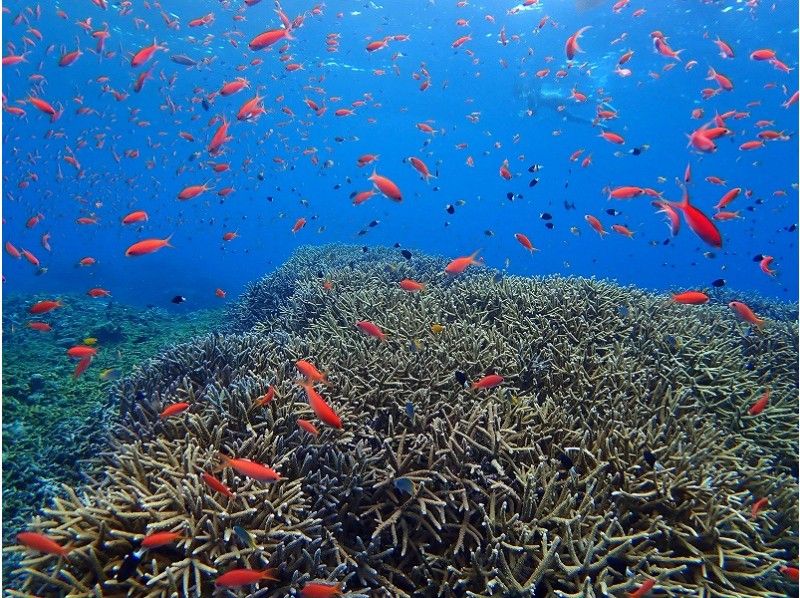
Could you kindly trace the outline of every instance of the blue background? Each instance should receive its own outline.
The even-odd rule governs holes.
[[[158,8],[136,3],[131,15],[121,15],[117,5],[103,10],[88,2],[60,4],[69,19],[56,17],[56,8],[43,3],[41,19],[29,22],[44,35],[21,65],[3,67],[2,89],[10,105],[33,93],[66,110],[55,124],[28,103],[26,119],[3,113],[3,240],[33,251],[48,269],[42,276],[26,261],[3,256],[4,291],[52,295],[104,287],[119,301],[167,306],[175,293],[191,299],[176,310],[220,304],[213,289],[224,288],[231,300],[247,283],[280,264],[301,243],[351,242],[363,245],[394,244],[456,258],[481,248],[487,264],[519,275],[560,274],[605,277],[654,289],[701,289],[723,277],[730,288],[797,300],[797,232],[786,229],[797,222],[797,105],[785,110],[781,105],[797,88],[797,3],[779,1],[750,10],[735,2],[638,2],[614,15],[609,1],[584,11],[571,2],[540,2],[540,9],[504,14],[512,3],[471,4],[459,9],[454,2],[331,2],[320,16],[307,15],[287,51],[304,70],[287,73],[277,48],[253,53],[246,43],[261,31],[281,25],[267,0],[247,9],[210,2],[165,2],[162,9],[179,17],[180,30],[168,29]],[[608,201],[605,186],[633,185],[660,189],[669,200],[681,198],[673,179],[682,176],[687,162],[693,166],[692,201],[709,215],[726,189],[703,180],[712,174],[753,192],[731,204],[744,218],[718,224],[725,242],[721,251],[706,245],[685,227],[665,246],[669,231],[646,197],[622,202]],[[543,86],[562,92],[568,112],[591,120],[599,98],[609,98],[619,117],[607,125],[627,142],[619,147],[598,138],[599,127],[563,120],[558,113],[543,108],[530,118],[516,88],[534,84],[534,72],[550,68]],[[734,135],[720,139],[717,153],[701,155],[687,149],[687,134],[720,112],[749,111],[750,117],[726,122]],[[370,188],[371,167],[357,168],[355,159],[365,153],[381,154],[376,169],[399,184],[405,199],[399,204],[379,195],[355,207],[348,195]],[[30,4],[10,1],[3,17],[3,38],[21,53],[28,23],[12,26],[11,21]],[[738,151],[740,143],[755,138],[759,118],[776,121],[770,128],[793,136],[752,152]],[[592,25],[580,41],[583,50],[565,78],[556,81],[554,72],[565,67],[564,40],[584,25]],[[731,78],[736,88],[704,102],[700,95],[710,65]],[[173,247],[145,257],[125,258],[125,249],[137,240],[171,235]],[[208,124],[217,114],[233,121],[223,155],[210,157],[206,148],[218,125]],[[95,41],[74,22],[91,16],[94,30],[109,23],[108,58],[91,53]],[[587,212],[599,217],[608,231],[614,222],[636,231],[633,240],[613,233],[601,240],[583,220]],[[239,75],[250,79],[251,88],[230,97],[215,97],[206,112],[200,101]],[[235,121],[238,108],[258,91],[269,113],[252,122]],[[758,48],[772,48],[793,70],[789,75],[747,56]],[[131,68],[130,55],[155,39],[168,46],[143,67]],[[679,63],[654,52],[649,32],[661,29],[673,49],[684,49]],[[182,187],[213,180],[214,190],[185,203],[175,199]],[[371,54],[365,50],[368,41],[406,33],[412,38]],[[437,177],[426,184],[403,158],[421,157]],[[169,60],[174,53],[210,59],[210,65],[188,69]],[[147,210],[151,219],[141,226],[122,226],[119,219],[133,209]],[[760,272],[754,254],[771,254],[779,274],[774,280]],[[69,68],[57,67],[58,57],[78,44],[85,53]],[[613,74],[618,59],[628,49],[634,50],[627,79]],[[735,59],[723,60],[713,40],[718,35],[734,48]],[[189,28],[187,21],[212,11],[217,19],[209,27]],[[353,117],[337,118],[332,112],[368,97]],[[95,80],[108,75],[110,87],[130,94],[120,103]],[[413,76],[423,62],[432,79],[425,93]],[[131,89],[139,73],[153,66],[152,77],[138,94]],[[580,147],[593,157],[586,170],[568,157]],[[540,251],[530,256],[513,237],[524,232]],[[302,103],[305,96],[329,107],[319,118]],[[330,32],[340,34],[338,53],[326,52],[325,39]],[[84,176],[62,160],[68,147],[74,150]],[[313,5],[293,2],[284,7],[291,18]],[[507,182],[497,173],[505,158],[516,176]],[[581,105],[567,98],[573,86],[590,97]],[[136,148],[141,156],[114,161],[112,153]],[[208,162],[230,162],[231,171],[215,175]],[[77,226],[75,218],[95,214],[98,226]],[[97,113],[77,115],[76,95]],[[46,218],[30,231],[24,222],[40,211]],[[314,166],[302,151],[316,146],[320,165]],[[39,238],[49,230],[53,253],[42,250]],[[438,133],[428,136],[415,126],[429,120]],[[222,202],[215,192],[227,185],[237,190]],[[451,42],[468,33],[474,38],[454,51]],[[290,229],[299,216],[309,222],[295,235]],[[238,231],[239,238],[225,244],[221,238],[225,231]],[[98,259],[92,267],[75,266],[86,255]],[[167,96],[181,109],[174,114],[164,108]],[[544,14],[552,20],[539,33],[534,31]],[[32,172],[39,177],[24,189],[17,188]],[[554,229],[546,229],[542,213],[551,213]],[[650,148],[637,157],[626,150],[646,145]],[[705,118],[693,121],[691,111],[701,106]],[[179,130],[193,134],[195,143],[179,138]],[[28,80],[34,73],[45,76],[42,85]],[[526,171],[533,163],[543,166],[534,176]],[[450,216],[445,206],[464,200]],[[469,19],[470,27],[455,26],[457,18]],[[607,216],[608,207],[622,211],[620,217]],[[96,135],[105,135],[103,148],[96,148]],[[498,43],[502,26],[510,42]],[[477,124],[465,116],[480,111]],[[325,97],[307,88],[324,87]],[[509,191],[524,196],[509,202]],[[611,45],[624,32],[627,40]]]

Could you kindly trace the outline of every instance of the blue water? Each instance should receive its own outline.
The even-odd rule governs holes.
[[[337,242],[400,246],[456,257],[481,249],[487,265],[526,275],[557,273],[608,278],[660,290],[704,289],[721,277],[731,289],[797,300],[797,106],[780,106],[797,88],[797,2],[764,2],[751,9],[741,2],[634,2],[615,15],[609,2],[582,11],[572,2],[541,1],[536,8],[505,15],[514,3],[394,2],[332,2],[317,16],[308,14],[285,51],[304,69],[287,73],[276,43],[270,50],[250,51],[246,42],[281,23],[268,0],[248,8],[211,2],[173,3],[163,8],[181,23],[178,30],[168,28],[159,10],[137,3],[127,15],[112,3],[105,11],[89,2],[60,4],[69,16],[63,20],[47,2],[38,21],[28,10],[30,3],[8,2],[2,25],[5,42],[28,52],[26,63],[3,67],[2,89],[9,104],[24,107],[26,118],[3,112],[3,241],[34,252],[47,272],[3,253],[4,292],[51,295],[105,287],[117,301],[182,309],[220,304],[217,287],[234,299],[246,283],[281,264],[297,245]],[[740,211],[741,219],[718,223],[724,242],[721,250],[706,245],[685,226],[674,239],[646,195],[627,201],[609,201],[603,188],[627,185],[655,188],[673,201],[681,198],[675,182],[689,162],[692,168],[691,201],[708,215],[727,188],[748,189],[728,209]],[[598,138],[599,126],[563,119],[563,112],[542,107],[531,117],[519,88],[538,86],[562,97],[567,114],[590,121],[601,98],[619,113],[606,127],[627,139],[621,147]],[[750,112],[746,118],[725,121],[733,134],[719,139],[715,154],[699,154],[687,148],[687,135],[721,112]],[[354,207],[349,194],[370,189],[371,167],[357,168],[355,159],[365,153],[380,154],[376,170],[399,184],[405,198],[399,204],[379,195]],[[768,128],[792,136],[748,153],[737,148],[757,136],[760,119],[775,121]],[[173,247],[143,257],[125,258],[125,249],[137,240],[170,236]],[[205,150],[218,125],[208,125],[217,115],[231,120],[230,140],[218,157]],[[732,79],[735,90],[702,100],[709,66]],[[554,73],[567,66],[564,45],[568,36],[588,24],[579,53],[564,79]],[[111,34],[102,57],[90,51],[95,42],[75,21],[89,18],[95,31],[107,23]],[[253,122],[237,122],[236,111],[258,91],[268,112]],[[636,232],[632,240],[612,232],[602,240],[584,221],[585,213],[599,217],[607,230],[616,222]],[[206,111],[200,101],[239,75],[252,86],[230,97],[215,97]],[[130,56],[155,39],[168,46],[143,67],[131,68]],[[673,49],[683,49],[680,62],[655,53],[649,32],[662,30]],[[747,56],[759,48],[770,48],[793,70],[787,74]],[[65,110],[55,123],[24,100],[32,93]],[[185,203],[175,199],[181,188],[211,180],[215,189]],[[426,184],[403,158],[419,156],[437,177]],[[411,39],[368,54],[369,41],[407,33]],[[150,215],[142,226],[121,226],[121,216],[140,208]],[[211,63],[191,70],[169,60],[176,53]],[[78,46],[85,52],[71,67],[58,67],[59,56]],[[777,277],[765,276],[753,256],[771,254]],[[633,49],[628,78],[613,73],[618,58]],[[713,41],[718,35],[734,49],[734,59],[722,59]],[[431,85],[424,93],[412,76],[424,63]],[[513,237],[524,232],[540,251],[531,256]],[[152,67],[152,77],[138,94],[132,90],[137,75]],[[367,99],[352,117],[335,117],[333,111]],[[568,157],[581,147],[593,160],[587,169]],[[302,103],[306,96],[329,109],[319,118]],[[109,87],[129,95],[119,102],[95,80],[107,75]],[[215,22],[191,29],[188,21],[213,11]],[[289,19],[312,7],[311,3],[286,3]],[[326,52],[326,35],[339,34],[338,52]],[[230,171],[215,175],[207,162],[230,162]],[[497,172],[506,158],[515,177],[507,182]],[[573,86],[589,97],[583,104],[568,98]],[[82,175],[62,159],[74,150]],[[77,217],[96,215],[100,224],[80,226]],[[39,237],[49,231],[53,252],[43,250]],[[452,41],[468,33],[473,39],[454,51]],[[24,222],[39,212],[45,219],[29,230]],[[427,121],[438,132],[425,135],[415,125]],[[215,193],[229,185],[237,189],[223,201]],[[300,216],[309,223],[294,235],[290,229]],[[177,308],[169,303],[176,293],[190,300]],[[113,159],[127,150],[139,150],[139,158]],[[707,183],[708,175],[727,180],[726,188]],[[75,266],[86,255],[98,260],[92,267]],[[318,166],[302,151],[317,147]],[[26,31],[30,25],[43,34],[42,42]],[[228,230],[240,236],[229,243],[221,240]],[[533,74],[546,67],[551,73],[541,81]],[[703,119],[690,118],[695,107],[704,109]],[[178,137],[180,130],[194,135],[194,143]],[[20,12],[31,23],[11,24]],[[534,31],[544,15],[550,18],[540,32]],[[174,114],[166,108],[167,98],[179,108]],[[455,25],[458,18],[469,19],[469,28]],[[95,113],[75,114],[81,104]],[[636,157],[628,150],[650,146]],[[498,43],[502,27],[509,43]],[[25,36],[37,43],[25,49]],[[480,112],[478,123],[466,118]]]

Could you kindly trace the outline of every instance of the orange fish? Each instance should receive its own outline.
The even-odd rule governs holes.
[[[223,467],[231,467],[236,470],[240,474],[262,482],[273,482],[278,481],[282,478],[277,471],[267,466],[246,459],[230,457],[220,452],[219,456],[223,462]]]
[[[252,50],[260,50],[266,48],[283,39],[293,40],[289,29],[274,29],[272,30],[268,30],[254,37],[249,43],[249,48]]]
[[[271,402],[275,395],[275,389],[271,384],[265,394],[258,398],[253,406],[264,406]]]
[[[368,335],[377,338],[382,341],[386,341],[386,334],[375,324],[371,322],[367,321],[357,321],[356,326]]]
[[[153,44],[145,47],[140,50],[131,58],[131,67],[137,67],[142,65],[149,61],[157,50],[166,50],[167,48],[158,44],[154,38]]]
[[[49,312],[55,309],[63,307],[63,303],[59,300],[55,301],[45,300],[37,303],[30,307],[28,311],[32,314],[40,314]]]
[[[210,181],[200,185],[192,185],[186,187],[180,191],[177,197],[179,200],[183,200],[192,199],[198,196],[204,192],[213,188],[209,186]]]
[[[235,588],[254,584],[264,580],[273,581],[279,581],[276,576],[277,571],[273,569],[256,570],[252,569],[232,569],[217,577],[215,581],[215,586],[220,587]]]
[[[477,260],[475,259],[480,251],[481,250],[477,250],[468,256],[455,258],[445,267],[445,273],[452,275],[457,275],[463,273],[470,265],[477,265],[481,266],[484,265],[482,258]]]
[[[306,390],[309,405],[320,420],[320,421],[337,429],[342,429],[342,423],[341,419],[338,415],[314,388],[312,382],[304,380],[297,383]]]
[[[155,532],[144,537],[141,543],[141,547],[146,548],[156,548],[170,544],[180,539],[184,539],[184,536],[178,532]]]
[[[377,174],[377,173],[374,169],[372,174],[369,178],[382,194],[391,199],[398,202],[402,202],[402,194],[398,186],[392,181],[386,177]]]
[[[492,374],[484,377],[472,383],[471,387],[473,390],[480,389],[489,389],[497,386],[501,384],[505,379],[501,376],[496,374]]]
[[[302,429],[310,434],[314,436],[318,436],[319,432],[317,428],[309,421],[304,419],[298,418],[297,421],[297,425]]]
[[[757,317],[753,312],[744,302],[732,301],[728,305],[736,314],[739,318],[756,327],[762,331],[766,321]]]
[[[30,329],[38,331],[43,331],[45,332],[53,330],[51,326],[45,322],[31,321],[27,325]]]
[[[752,416],[758,415],[763,412],[767,405],[770,397],[770,389],[768,388],[764,393],[748,410],[748,414]]]
[[[708,303],[709,298],[706,294],[698,291],[686,291],[686,292],[672,295],[672,300],[677,303],[692,305],[698,305]]]
[[[400,288],[406,291],[411,292],[417,292],[421,291],[425,289],[425,284],[415,281],[411,279],[403,279],[399,284]]]
[[[236,496],[230,490],[227,486],[226,486],[219,480],[212,475],[206,472],[204,472],[201,477],[206,484],[214,490],[230,498]]]
[[[159,417],[162,419],[175,415],[179,414],[187,410],[190,406],[190,404],[186,402],[179,402],[168,405],[160,414]]]
[[[173,247],[169,242],[173,235],[169,235],[166,239],[148,239],[135,243],[128,248],[125,253],[126,256],[131,257],[140,256],[153,253],[165,247]]]
[[[601,238],[608,233],[604,229],[601,222],[593,215],[588,214],[583,217],[590,225],[600,236]]]
[[[754,502],[751,508],[751,518],[755,519],[758,515],[762,508],[768,505],[769,501],[767,497],[763,497]]]
[[[776,275],[776,271],[774,269],[770,269],[770,265],[774,259],[772,256],[764,255],[760,261],[759,265],[762,272],[771,277]]]
[[[43,534],[35,532],[22,532],[17,534],[17,542],[27,547],[47,554],[51,554],[65,557],[71,549],[61,546],[49,537]]]
[[[534,247],[528,237],[522,233],[516,233],[514,236],[517,241],[526,249],[527,249],[532,255],[534,251],[538,251],[538,249]]]
[[[626,593],[628,598],[644,598],[655,585],[655,579],[649,579],[645,581],[633,592]]]
[[[331,598],[342,595],[341,587],[341,583],[334,584],[313,582],[307,582],[300,591],[302,598]]]
[[[296,233],[302,229],[306,224],[307,220],[303,217],[299,217],[293,226],[291,230],[292,233]]]
[[[310,381],[315,382],[319,382],[327,385],[331,384],[323,373],[318,370],[313,364],[305,360],[299,360],[294,363],[300,373]]]
[[[121,223],[126,225],[144,221],[148,221],[149,218],[147,212],[143,211],[134,211],[124,216]]]
[[[69,357],[81,359],[93,357],[97,354],[97,349],[87,346],[81,345],[77,345],[79,346],[74,346],[68,349],[66,353]]]
[[[75,369],[73,373],[73,378],[76,379],[86,371],[91,364],[92,360],[92,357],[85,357],[80,360]]]
[[[565,52],[568,60],[572,60],[576,53],[582,53],[583,51],[579,46],[578,41],[585,32],[591,28],[591,26],[584,26],[575,33],[573,35],[569,36],[565,44]]]

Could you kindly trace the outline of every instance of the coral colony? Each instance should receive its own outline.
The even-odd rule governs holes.
[[[119,410],[108,439],[98,445],[87,483],[64,491],[32,521],[11,551],[25,552],[11,596],[245,596],[619,596],[642,589],[638,594],[749,597],[787,595],[796,590],[797,520],[797,321],[790,309],[773,308],[763,331],[754,330],[714,294],[707,305],[679,305],[664,296],[593,280],[560,277],[518,278],[476,266],[455,277],[444,273],[445,260],[394,249],[329,246],[301,249],[277,271],[252,285],[229,314],[230,329],[179,345],[146,362],[114,386],[111,399]],[[398,285],[405,278],[426,284],[412,293]]]

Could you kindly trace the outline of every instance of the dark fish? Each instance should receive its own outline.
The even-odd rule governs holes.
[[[724,278],[720,278],[715,280],[711,283],[713,287],[719,288],[725,286],[726,282]]]
[[[137,551],[132,552],[126,556],[117,573],[116,578],[118,582],[123,582],[130,578],[135,573],[145,551],[145,549],[140,549]]]
[[[210,109],[210,105],[208,101],[204,98],[203,97],[201,104],[205,111],[211,110]]]
[[[366,246],[362,246],[362,253],[363,251],[365,253],[369,251],[369,248]]]
[[[409,419],[413,420],[414,416],[414,412],[415,412],[413,403],[409,401],[410,402],[407,402],[405,406],[405,410],[406,414]]]
[[[611,216],[617,216],[622,214],[622,212],[618,210],[613,208],[608,208],[610,209],[606,209],[606,213]]]
[[[342,185],[339,183],[338,183],[333,186],[334,190],[336,190],[340,189]]]
[[[368,232],[368,230],[364,229],[362,229],[358,231],[357,236],[363,236],[367,234]]]
[[[373,220],[367,225],[370,227],[374,227],[379,225],[381,221],[377,220]]]
[[[239,526],[234,526],[233,531],[239,541],[243,543],[245,546],[256,549],[257,545],[254,537],[248,531],[243,528]]]
[[[539,180],[538,178],[533,178],[529,183],[529,187],[533,187],[538,184]]]
[[[554,227],[554,223],[550,222],[547,222],[545,225],[546,228],[550,230],[552,230]]]
[[[786,228],[787,232],[793,232],[797,230],[797,226],[796,224],[792,224]]]
[[[199,63],[186,55],[179,54],[175,54],[170,57],[173,62],[186,66],[195,66]]]
[[[637,156],[641,154],[642,152],[643,151],[639,148],[634,147],[628,152],[632,155]]]
[[[755,262],[759,262],[763,259],[763,255],[762,254],[758,254],[753,257],[753,261]]]
[[[564,453],[562,451],[558,456],[561,466],[565,469],[571,469],[574,465],[573,461]]]
[[[405,249],[404,248],[401,252],[401,254],[405,259],[409,260],[412,258],[412,254],[409,250]]]
[[[544,220],[550,220],[552,219],[552,215],[550,213],[544,212],[540,214],[540,218]]]
[[[175,304],[180,304],[186,301],[186,297],[179,295],[177,295],[171,299],[171,302]]]
[[[484,235],[488,237],[492,237],[494,236],[494,232],[490,229],[486,229],[484,232]]]
[[[629,309],[625,306],[619,306],[617,310],[617,311],[620,316],[620,317],[625,318],[629,315]]]
[[[576,208],[575,203],[573,202],[569,202],[565,199],[563,203],[564,204],[564,208],[567,210],[575,210]]]
[[[446,207],[446,212],[451,215],[455,213],[455,208],[452,204],[448,204]]]
[[[533,164],[528,168],[528,172],[533,173],[538,172],[542,167],[541,165],[537,164]]]
[[[464,372],[460,371],[456,371],[454,374],[456,379],[459,384],[463,386],[467,383],[467,376]]]
[[[652,469],[655,465],[657,460],[654,454],[649,450],[645,449],[643,453],[644,460]]]
[[[513,201],[514,199],[514,193],[512,192],[508,192],[507,194],[507,198],[509,201]]]
[[[413,481],[409,479],[404,477],[399,477],[394,480],[394,484],[395,488],[401,492],[408,494],[413,494],[414,490],[414,486]]]
[[[758,205],[763,205],[765,202],[766,201],[762,198],[757,198],[754,203]]]

